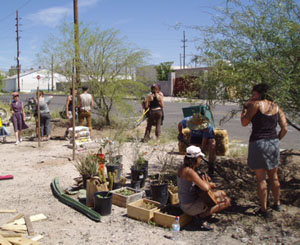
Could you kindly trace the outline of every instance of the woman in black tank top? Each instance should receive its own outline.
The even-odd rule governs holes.
[[[161,132],[161,128],[163,113],[163,109],[164,105],[163,96],[159,91],[159,88],[157,84],[155,84],[151,86],[151,93],[147,96],[145,105],[145,109],[149,109],[149,114],[143,142],[147,142],[150,138],[150,135],[152,126],[156,126],[155,134],[157,138],[158,139],[159,139]]]
[[[281,211],[280,200],[280,185],[277,172],[280,159],[280,148],[279,141],[284,137],[287,132],[287,122],[283,111],[272,101],[268,97],[267,93],[268,89],[268,85],[264,84],[258,84],[253,87],[252,92],[252,97],[245,105],[241,115],[241,122],[242,126],[247,126],[251,121],[252,125],[252,132],[249,140],[248,153],[248,165],[250,169],[254,170],[256,176],[258,192],[261,208],[257,213],[266,218],[271,216],[267,209],[267,183],[266,178],[268,177],[274,200],[273,209],[277,211]],[[281,128],[278,135],[276,131],[277,123]]]

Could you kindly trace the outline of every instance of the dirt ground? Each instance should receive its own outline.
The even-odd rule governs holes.
[[[14,145],[15,137],[9,136],[7,144],[0,144],[0,175],[12,174],[14,179],[0,181],[0,209],[16,209],[17,213],[13,214],[0,213],[0,225],[4,224],[18,213],[31,215],[42,213],[46,215],[48,219],[32,223],[35,233],[43,235],[42,244],[53,245],[62,244],[66,245],[99,244],[190,244],[274,244],[300,244],[300,151],[286,151],[282,153],[282,162],[279,173],[282,189],[282,202],[284,211],[280,212],[272,211],[273,219],[266,220],[253,214],[253,210],[257,207],[256,186],[254,175],[247,169],[245,157],[233,159],[227,158],[218,158],[217,169],[219,174],[215,179],[218,187],[225,190],[232,199],[232,207],[214,217],[211,221],[215,227],[214,231],[202,231],[195,221],[183,228],[176,243],[170,239],[171,230],[137,221],[127,217],[125,208],[113,206],[111,215],[102,217],[102,221],[97,223],[69,207],[59,202],[52,194],[50,184],[55,177],[59,178],[62,190],[75,184],[74,179],[79,176],[73,165],[72,156],[72,150],[68,141],[56,139],[41,143],[40,149],[37,142],[26,139],[19,145]],[[141,149],[149,160],[149,173],[159,171],[160,165],[159,157],[168,153],[180,162],[183,157],[177,154],[177,141],[166,144],[143,144]],[[121,152],[123,156],[123,174],[128,175],[132,163],[132,157],[135,149],[132,143],[127,142],[122,145]],[[56,124],[52,136],[62,136],[65,129]],[[103,136],[101,132],[94,132],[94,138],[98,139]],[[98,149],[89,149],[95,153]],[[77,153],[85,154],[87,150]],[[206,166],[202,164],[205,171]]]

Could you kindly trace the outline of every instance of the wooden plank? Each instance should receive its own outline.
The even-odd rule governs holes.
[[[4,209],[0,209],[0,213],[13,213],[18,212],[16,210]]]
[[[38,235],[32,238],[31,239],[31,240],[36,241],[42,240],[41,239],[45,236],[41,235]]]
[[[6,230],[13,231],[17,232],[24,233],[28,230],[27,229],[26,225],[5,225],[1,226],[1,229]]]
[[[48,218],[43,214],[36,214],[38,215],[34,215],[30,216],[30,221],[33,222],[34,222],[38,221],[43,220]],[[25,222],[24,218],[22,218],[20,219],[13,221],[15,222],[7,223],[9,225],[24,225],[25,223]]]
[[[0,229],[0,235],[4,237],[18,237],[23,236],[21,234],[11,231],[1,231]]]
[[[34,234],[34,230],[32,224],[32,223],[29,216],[27,215],[25,215],[24,218],[27,229],[28,234],[29,236],[33,236]]]
[[[14,221],[19,219],[23,217],[24,215],[25,214],[21,213],[19,214],[12,219],[7,222],[7,224],[14,222]]]
[[[9,241],[2,236],[0,234],[0,245],[12,245]]]
[[[40,243],[24,237],[19,237],[21,238],[7,238],[8,241],[14,245],[40,245]]]

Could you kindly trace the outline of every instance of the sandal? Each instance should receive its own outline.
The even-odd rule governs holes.
[[[255,215],[256,215],[263,218],[267,219],[271,219],[272,218],[272,214],[268,211],[267,210],[263,211],[260,209],[256,212],[255,211]]]
[[[282,208],[280,204],[274,204],[272,207],[272,209],[278,212],[281,212],[282,210]]]
[[[200,230],[203,231],[212,231],[215,229],[206,221],[204,221],[206,220],[199,217],[194,217],[196,218],[195,220],[195,224],[200,227]]]

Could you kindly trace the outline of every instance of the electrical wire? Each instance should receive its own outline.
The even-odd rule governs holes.
[[[0,19],[0,23],[1,22],[9,18],[10,17],[15,14],[15,10],[14,12],[12,12],[6,16]],[[19,10],[23,8],[28,4],[32,1],[31,0],[27,0],[26,2],[16,9],[17,10]]]

